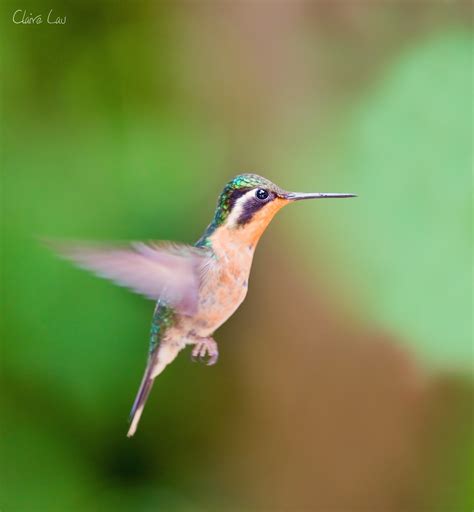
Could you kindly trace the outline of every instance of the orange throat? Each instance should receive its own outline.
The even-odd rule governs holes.
[[[230,248],[245,247],[249,249],[254,249],[261,236],[277,212],[291,201],[281,198],[277,198],[262,209],[254,214],[252,218],[248,223],[241,226],[223,226],[217,230],[210,238],[213,248],[219,252]]]

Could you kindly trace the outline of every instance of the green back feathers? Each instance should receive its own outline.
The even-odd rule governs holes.
[[[159,300],[156,305],[153,316],[150,335],[150,339],[149,354],[153,353],[158,346],[166,330],[173,325],[175,313],[173,309],[165,303],[163,303]]]

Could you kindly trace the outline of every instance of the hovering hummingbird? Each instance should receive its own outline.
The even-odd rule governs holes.
[[[247,293],[249,275],[255,249],[260,237],[278,210],[291,202],[308,199],[356,197],[354,194],[324,193],[298,193],[285,191],[267,179],[254,174],[240,174],[226,184],[219,197],[213,219],[201,237],[193,246],[163,242],[133,242],[126,246],[100,245],[88,243],[53,244],[59,254],[73,261],[77,264],[136,292],[156,301],[151,327],[149,352],[145,372],[130,414],[129,438],[134,434],[155,379],[186,345],[193,345],[192,356],[210,365],[215,364],[218,358],[218,346],[212,335],[236,310],[243,301]]]

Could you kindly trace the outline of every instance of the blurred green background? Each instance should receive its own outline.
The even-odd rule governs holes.
[[[179,2],[125,1],[1,1],[1,300],[2,346],[1,511],[282,511],[459,512],[473,509],[471,264],[472,64],[472,2],[404,2],[200,1]],[[135,439],[126,439],[127,417],[144,368],[152,303],[95,278],[55,258],[39,242],[40,237],[112,240],[145,239],[197,240],[212,215],[217,195],[225,182],[241,171],[255,171],[292,190],[358,193],[358,200],[298,204],[279,214],[263,238],[256,255],[248,299],[231,320],[216,333],[222,357],[214,368],[191,364],[187,351],[158,379]],[[43,17],[43,25],[14,24],[11,16],[18,9]],[[46,24],[49,10],[67,20],[63,26]]]

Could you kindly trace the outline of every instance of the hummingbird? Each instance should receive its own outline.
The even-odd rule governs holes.
[[[52,245],[59,255],[100,276],[156,301],[151,324],[149,347],[144,375],[130,413],[128,438],[134,435],[155,378],[173,361],[184,347],[191,344],[193,358],[213,366],[217,361],[219,353],[213,334],[237,309],[246,297],[253,257],[258,241],[274,216],[284,206],[299,200],[356,197],[350,193],[302,193],[286,191],[267,179],[255,174],[246,173],[238,175],[226,184],[219,197],[213,218],[198,241],[193,245],[164,242],[131,242],[127,244],[100,244],[84,242],[56,243]]]

